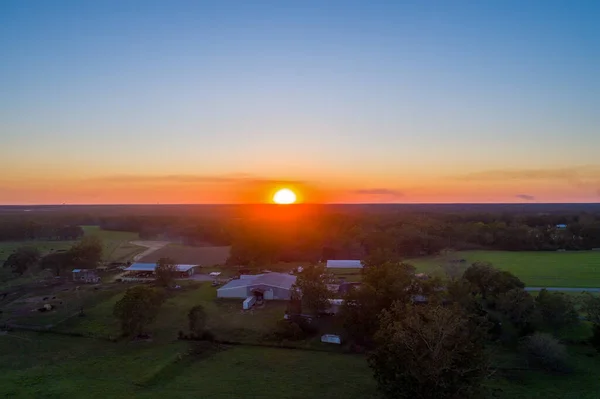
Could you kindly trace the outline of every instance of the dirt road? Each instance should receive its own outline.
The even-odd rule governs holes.
[[[134,256],[133,261],[136,262],[152,253],[169,244],[169,241],[131,241],[130,243],[134,245],[142,246],[143,247],[147,247],[148,249]]]

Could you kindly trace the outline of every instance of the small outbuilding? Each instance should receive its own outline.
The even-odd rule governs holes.
[[[326,268],[351,268],[362,269],[363,265],[361,261],[359,260],[328,260],[326,266]]]

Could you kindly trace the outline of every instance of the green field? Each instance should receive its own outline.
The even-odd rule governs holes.
[[[177,337],[179,330],[186,330],[188,321],[187,316],[188,310],[196,305],[203,305],[208,315],[208,328],[215,333],[218,338],[222,339],[249,342],[257,342],[266,334],[273,330],[277,321],[282,319],[287,306],[285,302],[273,301],[266,304],[264,308],[258,309],[247,312],[241,312],[242,300],[217,300],[216,295],[216,288],[211,286],[209,282],[184,284],[182,290],[172,292],[160,311],[159,315],[153,326],[153,339],[163,342],[169,342]],[[122,292],[100,302],[96,306],[87,308],[85,318],[74,318],[58,326],[58,330],[82,333],[93,336],[114,337],[119,334],[119,326],[113,315],[114,304],[122,297]],[[125,288],[125,284],[113,284]]]
[[[103,230],[96,226],[82,226],[86,236],[87,235],[93,235],[98,237],[102,240],[103,246],[103,260],[106,262],[125,262],[133,258],[133,256],[146,250],[146,248],[136,245],[130,244],[130,241],[139,240],[139,234],[131,232],[111,231]]]
[[[139,239],[138,233],[101,230],[98,226],[82,226],[85,235],[94,235],[99,237],[103,243],[103,260],[107,262],[124,262],[130,259],[135,255],[145,250],[146,248],[128,243]],[[17,247],[24,246],[29,246],[37,248],[44,254],[55,252],[61,250],[68,250],[76,241],[49,241],[27,240],[29,241],[7,242],[0,242],[0,263],[4,262]]]
[[[111,343],[85,338],[75,338],[29,333],[18,333],[0,337],[0,396],[24,398],[79,398],[83,396],[91,398],[187,398],[191,397],[212,398],[340,398],[371,398],[375,386],[365,360],[361,357],[329,353],[316,353],[281,349],[241,347],[230,348],[206,358],[186,358],[187,344],[178,341],[165,344],[149,343]]]
[[[199,247],[176,244],[171,244],[159,249],[141,259],[142,262],[155,263],[161,258],[167,257],[172,259],[181,264],[192,264],[210,267],[216,265],[220,265],[225,264],[230,252],[230,247],[215,247],[211,246]]]
[[[497,268],[508,271],[516,275],[528,286],[549,287],[600,287],[600,251],[562,252],[520,252],[498,251],[459,251],[443,256],[429,257],[410,259],[406,262],[413,264],[420,271],[433,274],[442,272],[441,266],[453,259],[466,259],[465,267],[476,261],[483,261],[490,262]]]

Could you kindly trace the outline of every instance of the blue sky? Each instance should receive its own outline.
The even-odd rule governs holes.
[[[0,179],[0,203],[81,202],[230,202],[251,181],[302,183],[322,201],[373,202],[508,202],[530,197],[537,201],[598,201],[600,186],[597,150],[600,145],[600,45],[600,3],[591,1],[417,1],[255,1],[117,1],[88,2],[74,1],[3,1],[0,5],[0,48],[4,60],[0,65],[0,167],[7,172]],[[94,179],[101,179],[112,191],[125,177],[129,183],[121,197],[99,191]],[[166,176],[184,176],[171,196],[164,198]],[[486,174],[505,177],[491,181],[471,177]],[[564,177],[564,171],[576,176],[577,184]],[[229,181],[214,187],[215,177]],[[231,176],[246,176],[233,184]]]

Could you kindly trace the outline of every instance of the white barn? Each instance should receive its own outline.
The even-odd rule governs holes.
[[[235,298],[244,299],[253,296],[261,296],[266,300],[291,300],[292,287],[296,281],[296,276],[280,273],[269,273],[254,275],[243,275],[238,279],[231,281],[217,290],[217,298]]]
[[[326,268],[363,268],[363,263],[359,260],[328,260],[326,266]]]

